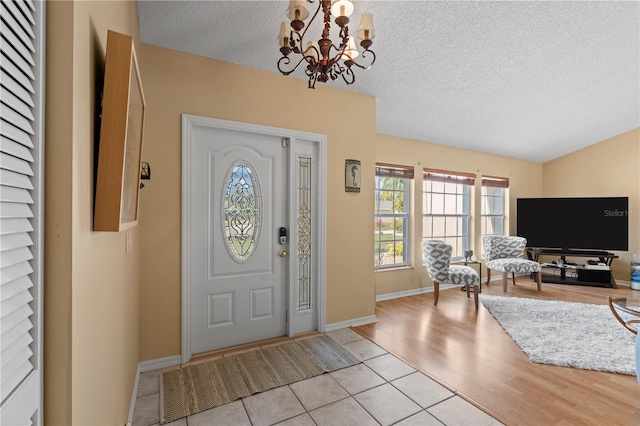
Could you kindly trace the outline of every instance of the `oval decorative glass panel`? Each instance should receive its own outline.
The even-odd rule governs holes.
[[[256,173],[250,164],[241,160],[232,165],[229,172],[224,193],[223,208],[224,224],[227,246],[233,258],[237,261],[242,263],[249,259],[253,253],[257,244],[261,228],[262,196]]]

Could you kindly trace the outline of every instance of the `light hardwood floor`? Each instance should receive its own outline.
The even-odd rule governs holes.
[[[482,305],[475,312],[473,298],[467,300],[466,293],[456,288],[440,292],[438,306],[433,306],[433,293],[378,302],[376,306],[377,322],[353,329],[480,407],[506,425],[640,425],[640,389],[635,376],[584,370],[532,363]],[[536,289],[536,284],[527,277],[518,277],[514,287],[510,278],[507,293],[502,292],[501,281],[492,281],[490,287],[483,283],[482,292],[486,294],[570,301],[606,305],[607,296],[622,297],[640,297],[640,293],[622,285],[615,289],[543,283],[541,294]]]

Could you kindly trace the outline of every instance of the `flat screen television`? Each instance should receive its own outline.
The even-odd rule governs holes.
[[[628,223],[628,197],[600,197],[596,198],[517,198],[517,235],[526,238],[528,247],[549,248],[556,248],[568,250],[609,250],[628,251],[629,228]]]

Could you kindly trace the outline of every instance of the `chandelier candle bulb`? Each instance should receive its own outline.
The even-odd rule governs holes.
[[[357,49],[355,41],[352,35],[347,38],[347,45],[345,50],[344,53],[347,57],[347,58],[352,60],[359,56],[359,53]]]
[[[334,0],[331,7],[331,13],[335,18],[342,17],[350,17],[354,10],[354,6],[351,0]]]
[[[315,42],[311,42],[311,41],[307,43],[307,49],[305,52],[305,56],[309,58],[309,57],[313,59],[316,63],[318,60],[319,45]]]
[[[280,32],[277,40],[280,47],[288,47],[290,31],[289,32],[287,24],[286,22],[282,22]]]
[[[375,34],[373,22],[373,18],[371,13],[363,13],[361,17],[361,21],[356,34],[360,40],[372,40],[375,36]]]
[[[297,20],[301,21],[305,20],[308,16],[309,12],[305,5],[305,0],[290,0],[288,9],[287,10],[287,17],[291,20]]]

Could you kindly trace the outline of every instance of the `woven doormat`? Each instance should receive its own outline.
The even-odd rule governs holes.
[[[360,362],[354,355],[328,336],[320,335],[313,337],[262,348],[192,365],[164,370],[161,397],[162,423],[167,423],[253,394],[313,377],[328,372],[355,365]]]

